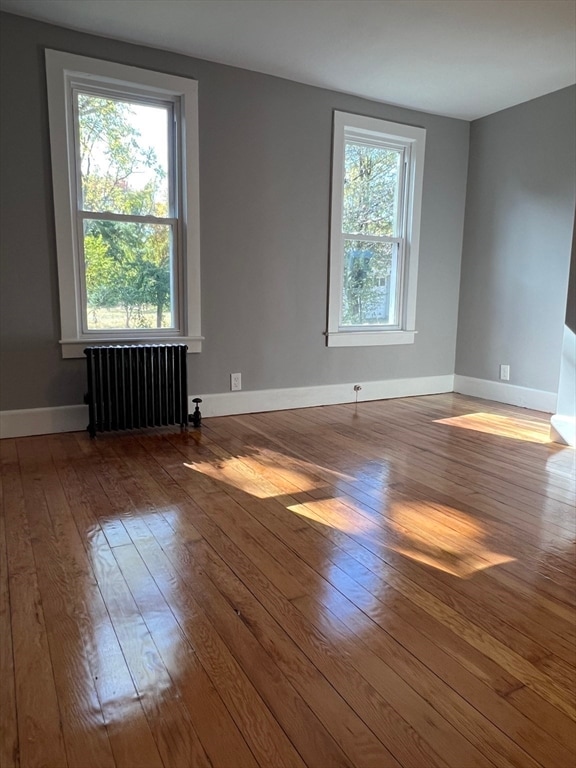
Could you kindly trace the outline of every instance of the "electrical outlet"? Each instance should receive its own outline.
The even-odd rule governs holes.
[[[510,366],[506,364],[501,364],[500,367],[500,380],[507,381],[511,380],[510,379]]]
[[[242,389],[241,378],[241,373],[231,373],[230,376],[230,387],[231,391],[239,391]]]

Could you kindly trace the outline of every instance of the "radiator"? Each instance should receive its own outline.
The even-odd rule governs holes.
[[[187,365],[187,345],[142,345],[116,346],[87,347],[84,351],[87,361],[88,392],[84,398],[89,407],[89,423],[87,428],[92,438],[99,431],[110,431],[178,424],[184,428],[188,423]]]

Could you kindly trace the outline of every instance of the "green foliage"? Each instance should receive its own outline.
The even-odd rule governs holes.
[[[85,211],[109,212],[121,215],[167,217],[167,203],[166,172],[157,159],[153,148],[140,141],[141,135],[135,124],[133,106],[126,102],[79,93],[78,99],[83,205]],[[122,307],[125,315],[124,328],[147,325],[144,312],[150,305],[156,309],[156,327],[162,327],[164,313],[170,306],[171,231],[168,225],[134,221],[86,219],[84,225],[84,244],[85,274],[89,316],[95,316],[98,309]]]
[[[124,307],[126,328],[132,327],[133,318],[142,317],[144,308],[148,305],[156,306],[157,315],[157,327],[161,327],[164,307],[169,305],[170,291],[170,265],[169,228],[163,225],[97,220],[87,220],[85,224],[85,239],[86,283],[90,309],[107,308],[119,306]]]
[[[374,147],[347,142],[345,150],[345,166],[343,232],[349,234],[359,234],[382,235],[394,237],[398,235],[397,228],[397,197],[399,170],[401,155],[399,151],[378,147]]]
[[[342,321],[344,325],[381,325],[389,322],[390,281],[393,245],[386,243],[361,242],[349,240],[345,243],[344,260],[344,288]]]
[[[347,142],[345,148],[345,168],[343,222],[342,230],[344,235],[398,236],[398,196],[401,155],[397,150]],[[345,238],[343,288],[343,312],[342,321],[344,325],[378,325],[390,322],[389,311],[391,272],[393,247],[391,243],[366,241]]]

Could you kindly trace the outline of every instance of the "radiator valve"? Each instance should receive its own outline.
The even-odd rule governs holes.
[[[197,397],[198,398],[193,398],[192,402],[196,405],[193,413],[190,418],[191,422],[194,427],[201,427],[201,414],[199,404],[202,403],[202,399]]]

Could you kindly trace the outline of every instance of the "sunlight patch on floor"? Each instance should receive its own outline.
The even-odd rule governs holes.
[[[371,533],[378,529],[377,523],[373,522],[366,518],[351,520],[344,519],[342,515],[335,516],[331,516],[329,510],[325,510],[321,513],[315,511],[314,508],[316,506],[314,502],[309,502],[305,504],[299,504],[288,506],[286,508],[302,517],[315,521],[321,524],[341,531],[345,533],[356,534]],[[319,507],[323,502],[318,502]]]
[[[271,498],[283,493],[297,493],[310,491],[318,489],[319,479],[310,477],[304,468],[300,470],[285,467],[283,454],[277,454],[272,462],[269,456],[266,462],[262,462],[261,456],[254,458],[247,455],[211,461],[203,461],[183,464],[188,468],[201,473],[217,481],[224,482],[257,498]],[[266,465],[281,469],[281,480],[291,486],[291,490],[286,491],[278,487],[279,474],[275,477],[274,484],[266,478]]]
[[[340,480],[348,482],[354,482],[355,476],[320,463],[311,463],[304,460],[300,459],[293,455],[289,455],[268,449],[261,449],[258,456],[258,460],[263,466],[267,466],[271,468],[276,472],[280,469],[283,476],[287,476],[287,472],[295,470],[286,470],[287,463],[298,472],[303,473],[306,475],[312,474],[316,479],[319,472],[327,474],[336,480]]]
[[[487,532],[482,524],[457,509],[447,508],[449,515],[444,524],[438,516],[439,509],[426,502],[393,503],[386,525],[388,532],[388,548],[415,561],[435,568],[460,578],[468,578],[475,572],[516,560],[507,554],[493,551],[486,543]]]
[[[509,417],[493,414],[479,412],[448,418],[435,420],[436,423],[452,426],[521,441],[543,444],[551,442],[549,425],[513,417]]]
[[[489,543],[490,535],[482,522],[458,509],[430,500],[409,499],[395,502],[370,516],[351,506],[349,498],[344,505],[338,504],[334,497],[293,503],[299,494],[320,490],[317,477],[304,466],[295,470],[293,465],[285,467],[280,453],[273,458],[268,451],[266,465],[275,459],[275,466],[281,469],[281,485],[288,484],[288,490],[278,485],[280,474],[276,475],[275,482],[269,480],[260,454],[186,463],[186,467],[251,496],[262,499],[276,499],[289,511],[303,518],[354,537],[370,536],[371,541],[378,541],[386,549],[459,578],[467,578],[477,572],[515,560],[511,555],[493,549]],[[519,439],[517,420],[493,417],[489,414],[471,414],[467,416],[441,420],[441,422],[498,434],[508,430],[506,436]],[[526,428],[528,434],[537,435],[534,423],[519,423]]]

